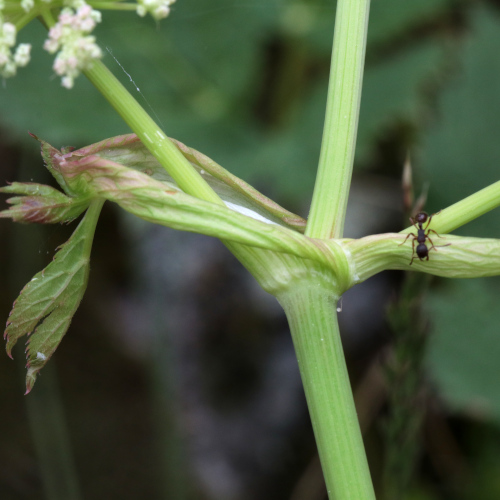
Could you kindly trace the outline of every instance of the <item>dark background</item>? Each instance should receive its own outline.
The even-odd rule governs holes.
[[[66,337],[29,396],[25,397],[22,346],[14,352],[15,362],[0,356],[0,498],[4,499],[117,499],[318,500],[326,498],[287,323],[275,299],[263,292],[219,241],[146,224],[106,203],[96,232],[89,288]],[[170,17],[159,25],[131,14],[106,12],[96,36],[134,79],[134,86],[106,50],[105,62],[169,134],[210,157],[292,211],[307,216],[320,148],[335,10],[334,2],[323,0],[293,1],[178,0]],[[421,326],[420,345],[406,348],[407,369],[390,370],[400,338],[394,328],[394,312],[408,283],[400,273],[382,273],[345,294],[340,315],[343,338],[378,497],[390,499],[389,460],[398,448],[413,472],[401,498],[419,500],[500,498],[500,339],[499,280],[434,280],[425,287],[410,323]],[[433,213],[499,179],[500,143],[500,1],[412,0],[373,0],[372,6],[355,171],[346,226],[346,237],[400,230],[405,224],[400,178],[405,157],[411,154],[417,195],[428,186],[427,212]],[[51,182],[29,130],[58,148],[69,145],[79,147],[130,131],[83,76],[71,91],[62,88],[51,68],[51,57],[40,48],[47,33],[36,21],[19,33],[18,42],[33,43],[33,61],[0,88],[0,184],[15,181]],[[55,248],[69,237],[74,226],[19,226],[3,220],[0,224],[0,314],[5,319],[21,287],[52,258]],[[391,394],[398,394],[398,380],[416,379],[402,408],[421,417],[414,429],[391,433],[399,424]],[[499,213],[495,211],[458,230],[457,234],[500,238]],[[405,455],[408,440],[419,446]]]

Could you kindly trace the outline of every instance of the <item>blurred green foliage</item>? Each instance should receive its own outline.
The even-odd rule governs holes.
[[[423,132],[421,156],[425,169],[424,178],[430,182],[430,202],[436,210],[447,206],[499,179],[500,144],[497,133],[500,122],[500,63],[495,54],[500,43],[500,19],[496,11],[480,8],[471,13],[465,34],[460,40],[460,55],[455,76],[443,90],[438,100],[437,120]],[[434,323],[434,333],[429,354],[429,367],[440,392],[453,407],[470,413],[480,418],[492,418],[500,424],[500,392],[498,382],[500,375],[498,328],[500,317],[496,303],[499,290],[499,279],[465,281],[460,279],[448,283],[430,296],[429,305]],[[462,234],[500,238],[499,210],[497,209],[456,231]]]
[[[432,312],[435,333],[431,337],[428,359],[431,374],[439,383],[439,388],[453,408],[463,410],[480,419],[493,419],[500,424],[500,393],[499,389],[500,371],[500,342],[498,342],[498,330],[500,323],[500,310],[496,305],[500,287],[500,280],[496,279],[458,280],[451,281],[428,297],[428,307]]]
[[[178,0],[170,18],[156,26],[153,21],[124,13],[106,12],[96,34],[106,52],[104,61],[171,136],[206,154],[226,168],[283,203],[300,206],[310,200],[319,153],[326,96],[335,2],[326,0],[262,0],[251,2],[228,0]],[[496,138],[500,122],[500,19],[497,1],[449,0],[373,0],[372,5],[355,172],[399,178],[405,153],[411,151],[419,184],[430,182],[428,212],[436,211],[499,179],[500,141]],[[500,318],[496,302],[498,279],[446,282],[428,297],[427,309],[434,327],[426,364],[433,381],[452,411],[500,425],[500,344],[497,330]],[[43,26],[34,22],[19,34],[19,41],[33,43],[33,61],[0,89],[0,116],[3,136],[34,151],[39,147],[27,134],[28,129],[58,147],[68,145],[80,147],[130,130],[82,76],[72,91],[64,90],[51,68],[51,57],[40,48],[46,35]],[[407,498],[498,498],[497,453],[478,449],[478,471],[472,471],[483,490],[462,490],[459,496],[441,496],[420,484]],[[457,231],[461,234],[499,238],[498,209]],[[493,429],[482,441],[500,442]]]
[[[96,33],[105,52],[105,62],[135,95],[139,101],[164,127],[168,134],[203,152],[236,174],[252,182],[264,183],[273,194],[306,201],[312,191],[323,123],[335,4],[327,0],[258,2],[246,3],[223,0],[211,4],[197,0],[184,0],[177,3],[171,17],[156,27],[152,20],[123,13],[107,12]],[[53,144],[81,146],[115,135],[128,132],[127,128],[85,79],[81,76],[72,92],[63,88],[51,69],[50,56],[41,49],[45,33],[41,25],[32,22],[21,34],[19,40],[33,42],[33,61],[13,80],[7,81],[0,104],[2,121],[14,139],[28,141],[27,129]],[[377,140],[386,128],[403,121],[415,124],[422,118],[422,86],[443,64],[443,42],[427,36],[410,41],[406,50],[380,57],[367,65],[358,144],[358,163],[367,164]],[[440,14],[451,3],[446,1],[401,2],[394,0],[378,0],[373,6],[370,23],[368,55],[374,54],[412,27]]]

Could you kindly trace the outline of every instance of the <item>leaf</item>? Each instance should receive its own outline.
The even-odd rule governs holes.
[[[25,335],[29,336],[26,349],[27,361],[26,394],[31,391],[39,372],[48,361],[58,346],[66,332],[85,292],[88,278],[90,251],[98,214],[102,205],[101,200],[93,204],[68,241],[60,247],[51,263],[42,271],[36,274],[24,288],[15,302],[9,317],[4,335],[7,340],[6,350],[10,358],[12,349],[19,339]]]
[[[429,83],[436,82],[446,63],[445,45],[431,39],[419,43],[402,52],[385,58],[375,65],[367,65],[364,77],[359,123],[356,154],[356,161],[363,163],[368,159],[376,140],[380,139],[392,125],[403,122],[418,125],[423,121],[429,108],[425,99],[425,90]]]
[[[42,154],[49,169],[66,191],[75,195],[87,195],[85,182],[79,184],[76,179],[81,179],[75,173],[82,168],[91,168],[89,157],[93,156],[132,168],[166,184],[169,190],[178,190],[173,180],[137,137],[134,133],[108,139],[72,152],[64,154],[42,141]],[[306,222],[303,218],[288,211],[262,194],[245,182],[232,174],[203,154],[173,139],[174,143],[190,163],[194,166],[228,206],[242,213],[254,212],[253,217],[267,220],[303,232],[305,228]],[[60,173],[64,170],[65,174]]]
[[[6,202],[12,205],[9,209],[0,212],[0,218],[12,218],[15,222],[34,223],[51,223],[70,222],[80,215],[83,211],[87,209],[90,202],[89,198],[72,198],[49,186],[32,183],[19,183],[15,182],[7,186],[0,189],[0,193],[8,193],[23,194],[28,196],[20,196],[9,198]]]
[[[498,382],[500,378],[500,347],[498,327],[500,323],[500,310],[498,306],[499,280],[454,280],[429,297],[427,307],[431,310],[433,319],[433,334],[430,339],[427,366],[444,399],[456,410],[468,412],[475,415],[493,418],[500,424],[500,388]]]
[[[402,34],[410,28],[428,21],[434,20],[447,9],[453,7],[453,0],[421,0],[410,2],[403,2],[400,0],[380,0],[371,4],[370,20],[368,32],[368,43],[386,43],[389,39]]]
[[[122,136],[105,141],[71,153],[62,153],[45,142],[41,141],[43,154],[49,169],[57,174],[68,191],[89,198],[104,198],[116,203],[126,210],[148,221],[176,229],[204,234],[222,239],[269,250],[291,254],[320,261],[330,267],[332,255],[339,248],[334,242],[327,248],[321,244],[244,207],[233,205],[228,207],[198,199],[183,192],[177,186],[166,181],[160,181],[138,170],[123,165],[94,153],[102,151],[115,159],[125,159],[137,167],[137,160],[147,155],[134,136]],[[124,152],[113,148],[113,143],[121,144],[124,142],[139,145],[134,156],[134,149],[125,148]],[[275,217],[266,212],[267,217]]]

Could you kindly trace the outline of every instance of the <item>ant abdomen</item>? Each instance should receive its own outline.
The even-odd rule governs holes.
[[[428,260],[428,249],[425,243],[422,243],[418,245],[416,249],[416,253],[419,258],[420,259],[427,258]]]

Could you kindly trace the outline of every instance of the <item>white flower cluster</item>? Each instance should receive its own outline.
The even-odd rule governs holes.
[[[30,59],[31,44],[20,44],[13,54],[12,49],[15,45],[17,32],[14,25],[3,20],[2,10],[4,6],[4,2],[0,0],[0,76],[4,78],[13,77],[16,73],[18,67],[22,67],[27,65]]]
[[[50,53],[58,52],[53,67],[54,71],[62,77],[62,85],[67,88],[73,88],[74,80],[82,70],[89,69],[95,60],[102,57],[102,51],[95,42],[95,37],[89,34],[101,20],[101,13],[93,9],[82,0],[74,0],[66,3],[72,6],[63,9],[59,16],[57,24],[52,27],[49,32],[49,36],[43,47]]]
[[[29,12],[34,6],[34,0],[21,0],[21,5],[22,9],[26,12]]]
[[[137,0],[137,7],[136,11],[139,16],[144,17],[148,12],[152,15],[154,19],[159,20],[165,18],[169,15],[170,11],[170,6],[177,0]]]
[[[67,88],[72,88],[75,80],[82,70],[89,69],[94,61],[102,57],[102,52],[95,41],[95,37],[90,35],[95,27],[101,20],[101,13],[94,9],[83,0],[62,0],[64,7],[60,13],[57,23],[50,29],[48,38],[43,47],[52,54],[57,53],[53,67],[54,71],[62,77],[62,85]],[[0,77],[7,78],[15,75],[18,67],[26,66],[30,59],[31,44],[19,44],[14,52],[17,32],[14,24],[4,21],[3,11],[7,0],[0,0]],[[163,19],[170,14],[171,6],[176,0],[137,0],[137,14],[142,17],[149,13],[157,20]],[[39,6],[35,0],[19,0],[19,9],[28,12]],[[49,4],[53,0],[41,0]],[[11,12],[14,2],[10,2]],[[62,1],[58,0],[57,5],[61,5]]]

